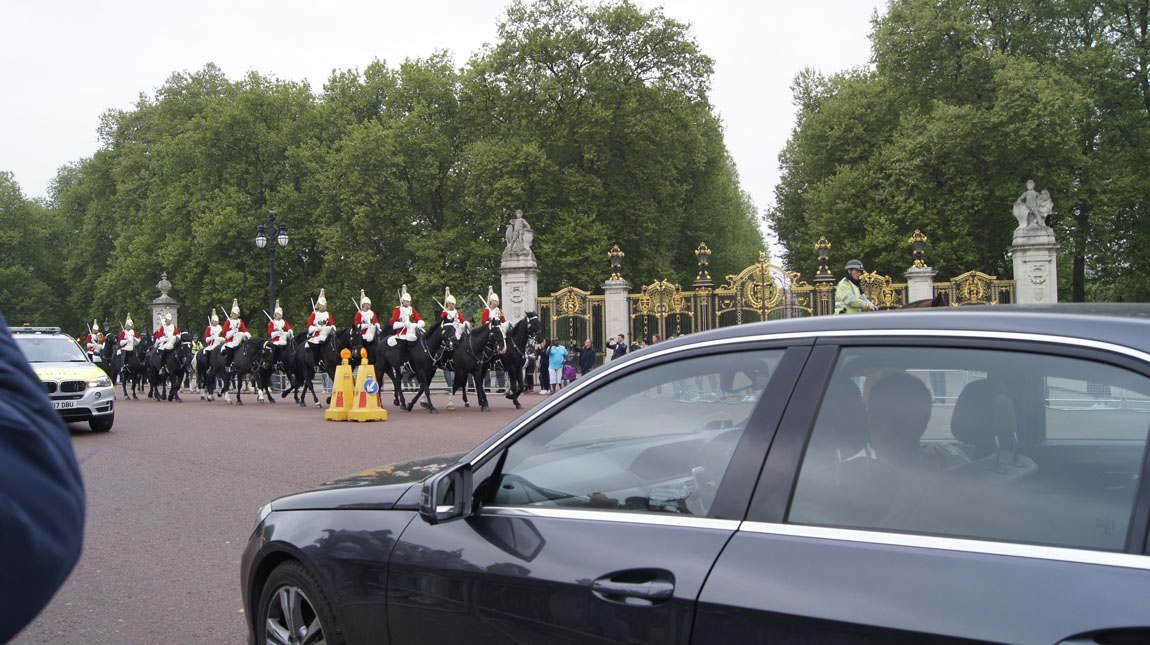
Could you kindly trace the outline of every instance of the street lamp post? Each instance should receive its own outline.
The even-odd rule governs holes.
[[[287,225],[284,223],[276,224],[277,212],[273,210],[268,210],[268,225],[260,224],[257,228],[257,235],[255,239],[256,246],[261,249],[268,248],[269,256],[270,275],[269,280],[269,306],[268,311],[273,311],[275,306],[275,248],[277,244],[281,247],[286,247],[288,240]]]

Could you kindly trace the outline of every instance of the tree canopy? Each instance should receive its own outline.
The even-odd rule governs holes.
[[[1016,222],[1009,211],[1030,178],[1053,195],[1056,211],[1049,221],[1060,240],[1061,299],[1150,299],[1150,218],[1147,208],[1150,187],[1150,60],[1149,3],[1065,0],[892,0],[887,15],[874,18],[872,33],[873,66],[827,76],[809,70],[797,76],[793,88],[799,119],[781,159],[783,176],[776,190],[776,206],[768,213],[790,266],[810,276],[818,265],[811,245],[823,234],[831,241],[834,264],[859,256],[872,271],[899,276],[909,264],[908,236],[918,228],[930,237],[926,260],[944,279],[973,269],[1008,277],[1012,274],[1008,252]]]
[[[99,129],[100,146],[93,156],[61,169],[47,204],[25,201],[10,176],[0,176],[1,216],[18,224],[7,228],[0,275],[32,275],[35,280],[4,280],[3,304],[17,319],[82,328],[93,316],[146,320],[159,275],[165,270],[193,328],[215,308],[238,298],[246,316],[268,305],[268,255],[253,244],[256,229],[273,209],[288,227],[289,244],[276,250],[276,292],[290,319],[304,316],[322,287],[338,322],[349,321],[361,287],[380,309],[391,308],[400,284],[407,284],[418,305],[429,311],[446,286],[459,295],[486,294],[487,284],[498,285],[504,227],[518,208],[533,225],[542,294],[570,285],[592,290],[609,275],[606,253],[617,242],[627,254],[626,277],[639,284],[665,278],[689,284],[695,276],[694,246],[704,241],[715,251],[714,273],[733,272],[754,260],[763,243],[754,206],[743,191],[723,140],[722,126],[707,100],[713,61],[700,51],[687,26],[656,10],[646,11],[623,0],[588,6],[569,0],[510,4],[496,39],[457,69],[446,52],[392,66],[377,59],[362,69],[335,71],[319,93],[304,83],[250,73],[235,81],[214,65],[171,75],[152,97],[141,94],[134,108],[104,113]],[[30,247],[18,239],[24,228],[40,243]]]

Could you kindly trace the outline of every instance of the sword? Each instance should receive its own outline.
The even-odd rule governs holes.
[[[313,313],[315,312],[315,301],[309,297],[310,302],[311,300],[311,305]]]
[[[272,317],[271,316],[267,314],[266,310],[261,310],[269,320],[270,321],[272,321]]]
[[[446,306],[436,298],[432,297],[439,306],[440,306],[442,310],[446,310]]]
[[[485,306],[485,308],[489,309],[491,308],[486,299],[481,295],[479,297]]]
[[[362,306],[357,304],[354,306],[354,310],[359,311],[360,311],[361,307]],[[355,301],[353,297],[348,297],[353,301],[353,305],[355,302]]]

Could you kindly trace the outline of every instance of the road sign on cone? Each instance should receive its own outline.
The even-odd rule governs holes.
[[[329,410],[325,411],[325,420],[348,420],[348,414],[353,402],[354,384],[350,363],[351,351],[345,348],[341,352],[342,363],[337,366],[335,374]]]
[[[380,384],[376,377],[374,366],[367,362],[367,354],[366,350],[361,349],[361,361],[352,398],[352,405],[347,414],[348,420],[361,421],[386,421],[388,412],[380,407]]]

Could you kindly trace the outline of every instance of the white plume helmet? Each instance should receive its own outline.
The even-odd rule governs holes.
[[[99,327],[98,320],[94,318],[93,321],[91,328],[91,332],[93,335],[99,332]]]
[[[500,303],[499,296],[493,291],[493,287],[489,284],[489,290],[487,300],[489,306],[498,306]]]
[[[234,298],[232,307],[230,312],[233,317],[240,317],[240,309],[238,303],[238,298]]]
[[[281,307],[279,299],[277,299],[275,305],[273,313],[274,316],[278,316],[283,317],[283,311]]]
[[[401,307],[404,301],[410,304],[411,300],[411,296],[408,292],[406,284],[403,284],[401,288],[400,301]]]
[[[166,309],[163,318],[165,324],[171,324],[173,319],[170,310]]]
[[[322,306],[326,308],[326,301],[325,292],[322,287],[320,293],[316,301],[316,306]]]
[[[210,317],[210,321],[212,325],[218,325],[219,323],[219,319],[217,314],[215,310],[213,310]]]
[[[126,329],[132,329],[133,325],[133,324],[130,313],[126,315],[126,317],[124,325]]]
[[[361,293],[359,303],[362,308],[365,304],[369,306],[371,305],[371,301],[366,295],[364,289],[361,289]]]
[[[445,292],[444,305],[455,305],[456,301],[455,297],[450,293],[449,287],[445,287]]]

